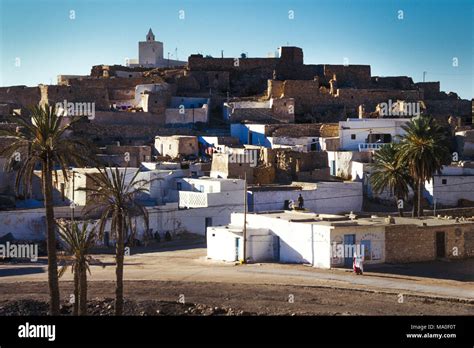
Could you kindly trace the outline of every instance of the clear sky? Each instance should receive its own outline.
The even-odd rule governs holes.
[[[191,53],[201,53],[219,57],[223,49],[225,57],[238,57],[243,51],[250,57],[265,57],[282,45],[303,47],[305,64],[343,64],[346,57],[350,64],[371,64],[373,75],[386,76],[409,75],[418,83],[426,70],[426,81],[441,81],[441,90],[454,91],[464,98],[472,98],[474,94],[473,65],[474,0],[221,0],[0,0],[0,50],[1,54],[0,85],[35,85],[39,83],[55,83],[58,74],[88,74],[92,65],[103,64],[124,64],[126,58],[138,58],[138,41],[144,40],[149,28],[153,29],[157,40],[164,42],[166,56],[169,51],[173,60],[176,47],[179,60],[186,60]],[[71,19],[71,10],[75,12],[75,18]]]

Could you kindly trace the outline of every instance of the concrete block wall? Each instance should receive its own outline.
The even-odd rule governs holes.
[[[459,258],[474,257],[474,222],[467,224],[437,226],[394,225],[386,226],[385,232],[386,244],[386,263],[401,263],[430,261],[436,259],[436,232],[445,232],[445,239],[446,243],[445,248],[446,257],[454,259]],[[454,250],[457,250],[458,256],[456,256]]]

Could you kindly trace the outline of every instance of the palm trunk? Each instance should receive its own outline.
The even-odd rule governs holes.
[[[423,182],[420,178],[418,184],[418,217],[422,217],[423,215],[422,198],[422,192]]]
[[[73,315],[76,316],[78,315],[79,311],[79,286],[80,288],[79,279],[79,267],[76,265],[74,265],[74,296],[73,311]]]
[[[117,224],[118,231],[117,229],[116,262],[116,290],[115,311],[115,315],[122,315],[123,311],[123,279],[124,257],[124,229],[123,218],[121,213],[117,214],[118,221]]]
[[[412,218],[416,217],[417,213],[418,197],[418,188],[417,181],[414,181],[413,184],[413,192],[412,211]]]
[[[79,282],[80,284],[79,289],[80,287],[80,292],[79,297],[80,295],[79,308],[79,315],[84,316],[82,315],[87,315],[87,271],[85,263],[85,260],[82,260],[79,267],[80,271]]]
[[[47,242],[48,264],[48,281],[50,297],[50,315],[60,315],[60,298],[58,277],[55,228],[53,202],[52,179],[52,167],[50,159],[48,158],[42,162],[42,179],[45,211],[46,209],[46,226]]]

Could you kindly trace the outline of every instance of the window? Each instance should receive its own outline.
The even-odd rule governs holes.
[[[351,139],[354,140],[356,139],[356,134],[351,134]]]
[[[169,150],[171,150],[171,144],[169,144]]]
[[[442,184],[445,185],[447,184],[447,179],[442,179]]]

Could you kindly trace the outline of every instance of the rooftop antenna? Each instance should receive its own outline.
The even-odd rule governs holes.
[[[224,50],[221,50],[221,58],[224,58]]]
[[[175,51],[175,59],[178,60],[179,60],[178,57],[178,49],[176,46]]]
[[[427,73],[426,71],[423,71],[423,82],[425,82],[425,78]]]

